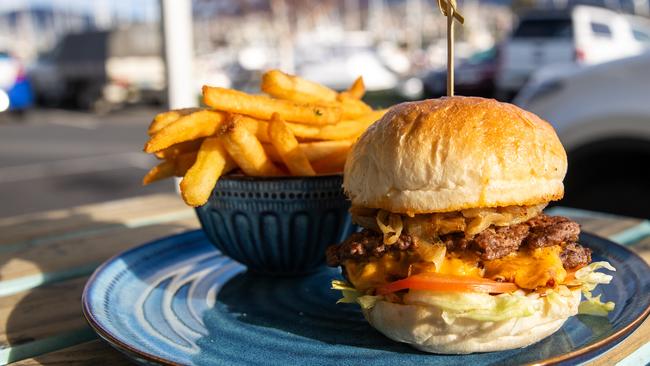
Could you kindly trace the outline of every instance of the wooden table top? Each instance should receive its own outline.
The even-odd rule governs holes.
[[[161,194],[4,219],[0,219],[0,320],[0,365],[11,363],[15,365],[50,365],[55,364],[76,365],[97,364],[125,365],[130,363],[125,357],[97,338],[82,316],[80,301],[83,286],[95,268],[108,258],[122,251],[157,238],[200,227],[193,210],[184,205],[178,197],[172,194]],[[619,217],[572,209],[554,208],[552,213],[569,216],[582,224],[583,230],[601,235],[628,246],[650,263],[650,221]],[[650,362],[650,323],[647,319],[630,337],[589,365],[642,365]]]

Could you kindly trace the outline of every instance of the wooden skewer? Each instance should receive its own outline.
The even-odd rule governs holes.
[[[446,4],[447,6],[447,73],[447,96],[454,96],[454,23],[454,10],[451,3],[451,0],[447,0]]]

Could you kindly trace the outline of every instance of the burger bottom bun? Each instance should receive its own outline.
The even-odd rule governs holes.
[[[406,305],[393,303],[385,301],[379,301],[370,309],[364,309],[364,315],[371,325],[390,339],[400,342],[407,343],[420,350],[432,353],[445,354],[465,354],[477,352],[486,352],[507,350],[525,347],[541,340],[556,332],[570,316],[577,314],[581,296],[581,290],[577,289],[570,292],[572,297],[566,310],[560,313],[550,314],[544,310],[527,317],[509,319],[501,321],[489,322],[463,318],[458,318],[449,323],[444,320],[440,309],[430,305]]]

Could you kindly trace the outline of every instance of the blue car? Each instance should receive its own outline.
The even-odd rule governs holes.
[[[28,79],[20,62],[7,53],[0,51],[0,112],[9,111],[15,111],[19,112],[25,110],[33,105],[34,101],[32,90]]]

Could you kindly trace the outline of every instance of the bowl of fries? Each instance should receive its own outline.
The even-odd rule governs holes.
[[[227,175],[220,180],[207,203],[196,209],[202,227],[215,246],[226,255],[246,265],[250,271],[264,274],[291,275],[310,273],[321,268],[324,262],[324,253],[327,246],[341,241],[354,230],[348,211],[349,205],[341,191],[342,175],[323,175],[312,177],[279,177],[259,178],[242,175]]]
[[[180,192],[184,202],[194,207],[207,237],[225,254],[248,266],[249,270],[269,274],[298,274],[312,272],[323,266],[325,248],[349,235],[353,229],[348,211],[349,205],[341,189],[343,167],[349,151],[356,140],[373,122],[381,118],[386,111],[372,109],[361,100],[365,89],[361,77],[347,91],[337,92],[324,86],[272,69],[263,75],[261,89],[266,95],[253,95],[230,89],[204,86],[202,92],[206,108],[191,108],[168,111],[156,116],[148,129],[150,137],[145,146],[145,152],[154,154],[161,160],[143,179],[144,185],[173,176],[181,177]]]

